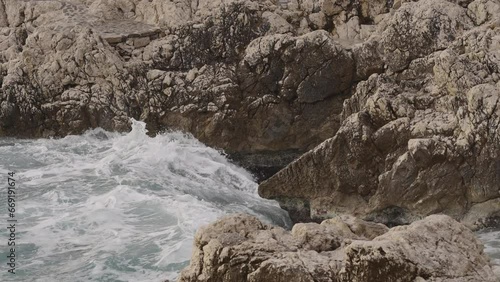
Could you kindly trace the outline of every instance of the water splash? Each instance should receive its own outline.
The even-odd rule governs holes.
[[[478,234],[479,239],[484,243],[485,247],[485,251],[489,256],[491,260],[491,262],[495,265],[500,266],[500,228],[491,228],[480,231]]]
[[[188,264],[194,232],[201,226],[225,214],[240,212],[253,214],[268,222],[284,226],[290,224],[287,215],[273,202],[259,198],[256,193],[257,186],[249,172],[232,164],[219,152],[204,145],[189,135],[177,132],[148,137],[144,122],[132,120],[132,131],[126,134],[111,133],[100,129],[91,130],[80,136],[70,136],[55,140],[50,139],[28,140],[0,139],[0,175],[15,170],[20,191],[17,214],[20,225],[18,235],[20,243],[17,247],[19,267],[15,278],[21,281],[161,281],[175,279],[180,269]],[[6,265],[6,249],[0,250],[0,264]],[[6,206],[6,197],[1,197],[0,206]],[[6,273],[0,273],[0,281],[7,278]]]

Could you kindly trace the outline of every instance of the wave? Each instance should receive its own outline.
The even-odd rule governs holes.
[[[16,172],[19,193],[17,216],[20,223],[18,252],[20,267],[15,277],[31,281],[163,281],[167,279],[175,279],[180,269],[188,264],[194,234],[198,228],[226,214],[240,212],[253,214],[266,222],[290,227],[289,216],[274,202],[259,198],[256,191],[258,187],[250,173],[228,161],[222,153],[206,146],[188,134],[173,131],[149,138],[145,123],[132,120],[132,131],[126,134],[107,132],[101,129],[91,130],[80,136],[69,136],[59,139],[18,140],[9,138],[0,140],[1,173]],[[5,265],[6,261],[4,253],[0,253],[0,264]],[[4,206],[6,199],[1,198],[0,205]],[[0,277],[7,278],[3,272]]]

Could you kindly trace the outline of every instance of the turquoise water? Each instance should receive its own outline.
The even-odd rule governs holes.
[[[48,139],[28,140],[0,139],[0,181],[4,193],[0,193],[0,220],[7,228],[7,173],[15,171],[16,191],[16,275],[8,274],[7,257],[9,250],[7,246],[8,232],[5,227],[0,235],[0,281],[155,281],[174,280],[180,270],[189,263],[195,231],[200,227],[224,215],[239,212],[254,214],[266,222],[286,226],[290,224],[287,214],[274,202],[261,199],[256,194],[257,185],[247,171],[232,164],[219,152],[204,145],[192,137],[179,133],[166,133],[152,138],[147,136],[144,123],[133,121],[133,130],[126,134],[111,133],[98,129],[90,131],[80,136],[69,136],[58,140]]]

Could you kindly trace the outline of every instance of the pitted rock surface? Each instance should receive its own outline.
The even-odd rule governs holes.
[[[453,281],[457,282],[474,281],[494,282],[498,281],[483,251],[483,246],[469,229],[447,216],[441,215],[433,215],[407,226],[396,227],[392,229],[350,217],[337,218],[319,223],[296,224],[291,232],[278,227],[265,225],[255,218],[247,215],[232,215],[221,219],[199,230],[195,236],[194,250],[190,264],[180,275],[178,282],[203,281],[234,282],[297,281],[310,282],[317,281],[350,282],[423,281]],[[357,229],[353,229],[352,222],[356,222]]]
[[[338,127],[342,103],[351,90],[354,72],[354,59],[333,34],[316,26],[298,28],[293,24],[306,16],[295,14],[286,19],[286,12],[270,1],[215,1],[177,2],[128,0],[114,1],[15,1],[1,1],[5,8],[0,11],[3,19],[0,74],[1,90],[0,134],[32,137],[77,134],[89,128],[100,127],[109,130],[127,130],[130,118],[145,120],[152,134],[167,129],[187,131],[209,145],[223,149],[235,160],[249,168],[255,168],[266,178],[302,153],[334,134]],[[258,51],[258,42],[278,42],[285,35],[283,49]]]
[[[27,4],[32,3],[36,6],[38,4],[47,3],[56,4],[54,13],[61,13],[62,17],[58,20],[65,21],[64,24],[58,21],[58,26],[68,27],[69,26],[83,26],[91,28],[96,31],[99,35],[111,44],[114,44],[126,41],[127,38],[140,37],[152,37],[157,38],[160,32],[159,28],[153,25],[123,17],[116,16],[109,18],[102,12],[93,10],[84,2],[57,0],[24,0]]]
[[[355,58],[364,65],[370,59],[377,68],[357,68],[359,77],[385,67],[385,73],[376,73],[357,84],[354,94],[344,101],[341,126],[334,137],[327,140],[260,185],[259,192],[263,197],[278,199],[283,207],[291,212],[296,221],[315,221],[345,213],[390,225],[407,224],[431,214],[445,213],[475,229],[496,224],[500,213],[500,191],[498,185],[500,173],[499,87],[500,79],[500,31],[496,16],[500,5],[500,1],[473,1],[465,8],[452,2],[423,0],[405,3],[380,26],[381,32],[363,43],[369,50],[356,45],[353,50]]]
[[[390,224],[405,224],[432,213],[444,212],[477,228],[499,218],[497,104],[499,73],[498,39],[500,4],[498,0],[452,1],[340,1],[292,0],[284,8],[274,1],[188,1],[138,0],[0,1],[0,135],[32,137],[78,134],[95,127],[120,131],[130,129],[129,117],[145,121],[152,134],[170,129],[189,132],[208,145],[225,150],[235,160],[249,168],[256,168],[265,178],[289,163],[302,153],[314,149],[259,187],[261,195],[276,199],[298,219],[320,220],[345,212]]]

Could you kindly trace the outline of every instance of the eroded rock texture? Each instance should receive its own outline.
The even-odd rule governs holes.
[[[100,1],[68,0],[26,1],[0,1],[0,136],[42,137],[78,134],[90,128],[101,127],[105,129],[123,131],[129,128],[129,118],[146,121],[151,134],[166,130],[184,130],[211,146],[223,149],[238,161],[275,172],[302,153],[334,135],[339,126],[343,100],[349,96],[355,79],[356,67],[352,53],[332,33],[333,19],[318,14],[308,4],[282,9],[271,1],[159,1],[140,0]],[[357,3],[350,11],[357,14],[362,8]],[[302,20],[311,21],[306,27],[301,25]]]
[[[325,141],[280,172],[259,186],[259,192],[264,197],[278,199],[296,221],[319,220],[345,213],[391,225],[406,224],[430,214],[445,213],[473,228],[478,228],[496,224],[500,215],[500,191],[498,183],[500,179],[500,91],[500,31],[498,20],[500,1],[474,1],[467,5],[444,1],[421,1],[405,3],[378,25],[379,30],[364,43],[353,48],[354,57],[360,56],[364,65],[383,63],[386,72],[372,74],[369,78],[358,83],[352,97],[344,101],[341,126],[335,136]],[[366,73],[377,72],[369,69],[357,68],[357,72]],[[380,60],[372,56],[378,52]],[[365,53],[371,49],[376,53]]]
[[[77,134],[94,127],[123,131],[129,129],[129,117],[146,121],[151,134],[172,129],[189,132],[210,146],[224,149],[235,160],[268,176],[309,150],[303,157],[260,186],[261,196],[277,199],[296,221],[319,220],[344,213],[389,224],[405,224],[430,214],[444,212],[476,229],[497,222],[500,208],[498,182],[500,175],[498,116],[500,44],[499,0],[345,1],[336,0],[242,1],[70,0],[26,1],[0,1],[0,136],[33,137]]]
[[[320,223],[301,223],[294,226],[291,232],[279,228],[265,225],[252,216],[244,215],[234,215],[222,219],[198,231],[195,240],[195,247],[190,265],[180,275],[178,282],[201,281],[233,282],[296,281],[304,282],[323,281],[361,282],[412,281],[497,281],[489,264],[488,259],[483,253],[483,246],[469,229],[447,216],[441,215],[433,215],[407,226],[402,226],[389,229],[381,224],[371,223],[345,216],[327,220]]]

